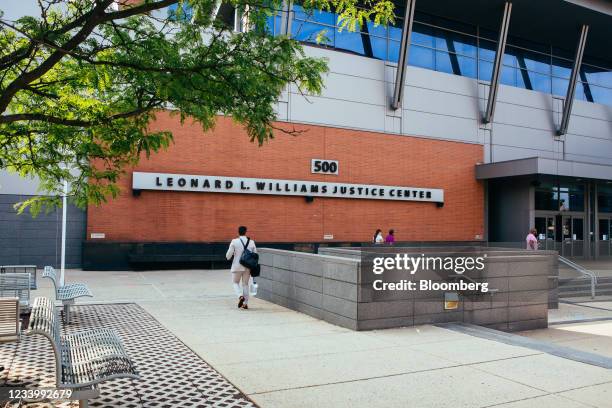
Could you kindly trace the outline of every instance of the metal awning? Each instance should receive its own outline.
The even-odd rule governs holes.
[[[583,178],[606,180],[612,180],[612,165],[597,164],[573,161],[561,160],[537,157],[476,165],[476,178],[480,180],[531,175],[548,175],[568,177]]]

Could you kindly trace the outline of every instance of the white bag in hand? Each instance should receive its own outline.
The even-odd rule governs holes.
[[[254,281],[252,277],[251,277],[249,281],[249,292],[250,296],[254,296],[257,295],[258,284]]]

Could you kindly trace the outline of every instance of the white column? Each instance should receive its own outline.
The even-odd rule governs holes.
[[[60,281],[60,285],[63,286],[65,281],[65,259],[66,237],[66,227],[67,207],[68,181],[64,180],[63,192],[62,213],[62,230],[61,253],[61,266]]]

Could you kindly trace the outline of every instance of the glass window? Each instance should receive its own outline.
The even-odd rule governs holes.
[[[554,95],[561,96],[565,97],[567,93],[567,89],[569,84],[569,80],[553,77],[552,80],[552,94]]]
[[[598,194],[597,198],[598,206],[598,211],[602,213],[612,213],[612,185],[598,185]]]
[[[413,23],[413,30],[411,36],[411,45],[420,45],[433,48],[435,39],[432,28],[418,23]]]
[[[490,61],[494,61],[495,57],[496,49],[496,42],[480,39],[479,44],[479,58],[483,60]]]
[[[371,36],[370,39],[373,55],[371,55],[375,58],[383,60],[387,60],[387,39],[378,37]]]
[[[540,73],[529,71],[525,71],[529,78],[531,85],[532,90],[551,94],[551,77]]]
[[[381,24],[380,23],[377,27],[373,22],[369,21],[371,22],[367,22],[367,31],[369,35],[385,38],[388,36],[388,28]]]
[[[390,25],[389,25],[388,29],[389,37],[393,40],[401,41],[402,36],[403,20],[398,18],[394,24]]]
[[[445,51],[475,58],[477,53],[476,39],[473,37],[443,30],[436,30],[436,36],[435,47],[439,50],[443,50]]]
[[[593,102],[607,105],[612,106],[612,88],[606,88],[598,86],[592,86],[591,84],[590,89],[592,96]]]
[[[456,55],[443,52],[436,52],[435,61],[435,70],[440,72],[444,72],[457,75],[460,75],[458,63]]]
[[[558,211],[559,208],[558,203],[558,193],[556,188],[537,188],[535,191],[535,210],[545,210]]]
[[[492,62],[484,61],[480,60],[482,61],[479,61],[479,68],[478,66],[479,72],[479,79],[487,81],[491,81],[492,76],[493,64]]]
[[[580,241],[584,240],[584,222],[583,218],[576,218],[572,217],[572,240],[576,240]]]
[[[552,58],[552,75],[561,78],[569,79],[571,75],[572,67],[572,62],[570,61],[557,58]]]
[[[501,84],[512,86],[517,86],[517,70],[514,68],[506,66],[503,66],[501,70],[500,81]]]
[[[476,59],[468,57],[462,56],[457,56],[458,60],[460,69],[460,75],[472,78],[477,78],[477,66]]]
[[[327,11],[311,10],[305,11],[302,6],[298,5],[294,5],[294,19],[297,20],[318,22],[319,23],[334,26],[336,18],[335,17],[335,13]]]
[[[388,57],[389,61],[395,62],[397,63],[399,59],[399,56],[400,42],[398,41],[389,40],[389,48],[388,53],[389,53]],[[410,50],[411,52],[414,50]]]
[[[412,46],[409,53],[408,60],[408,64],[414,66],[430,69],[434,70],[434,51],[431,49],[419,46]]]
[[[534,52],[524,50],[520,49],[514,49],[517,61],[517,63],[519,68],[550,75],[551,71],[551,63],[550,56]]]
[[[352,32],[345,29],[341,31],[336,31],[335,36],[335,48],[353,52],[359,54],[364,55],[364,40],[369,42],[369,37],[366,35],[359,32]]]
[[[332,46],[334,43],[334,31],[332,27],[322,25],[310,22],[296,20],[292,24],[291,30],[292,32],[292,37],[299,41],[303,41],[307,42],[316,43],[318,37],[320,33],[322,37],[320,45],[328,45]]]
[[[599,219],[599,240],[604,241],[609,241],[610,239],[610,226],[611,224],[609,219]]]
[[[561,185],[559,188],[559,211],[584,211],[584,186],[580,185]]]

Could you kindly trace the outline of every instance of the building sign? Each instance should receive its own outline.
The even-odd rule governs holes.
[[[133,172],[132,190],[154,190],[177,191],[252,194],[341,198],[390,200],[432,202],[442,203],[444,199],[444,191],[440,189],[423,188],[400,186],[374,185],[275,179],[235,177],[157,173]]]
[[[337,161],[333,160],[313,159],[311,161],[311,173],[316,174],[327,174],[338,175],[339,166]]]

